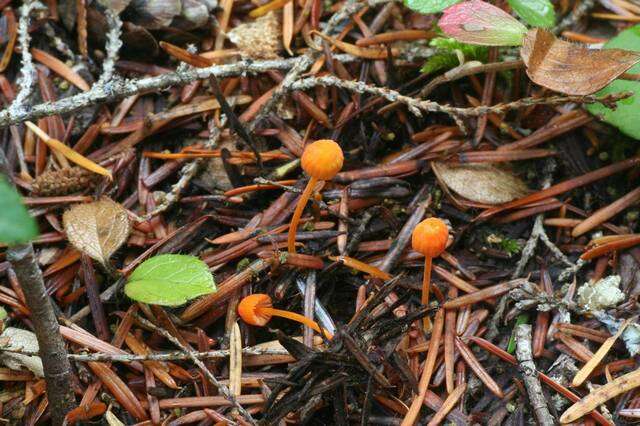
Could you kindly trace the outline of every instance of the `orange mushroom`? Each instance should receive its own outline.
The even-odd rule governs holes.
[[[412,246],[414,250],[424,255],[425,257],[422,294],[421,303],[425,306],[429,304],[430,282],[432,263],[432,259],[440,255],[445,250],[448,239],[449,233],[448,227],[441,219],[431,217],[421,222],[417,225],[412,234]],[[423,325],[426,330],[430,328],[430,321],[426,316],[423,320]]]
[[[318,181],[323,180],[330,180],[341,170],[344,158],[342,150],[336,142],[328,139],[314,141],[306,147],[301,158],[301,165],[303,169],[310,177],[310,178],[299,200],[295,210],[290,224],[288,236],[288,251],[295,254],[295,240],[298,224],[303,211]]]
[[[248,324],[261,327],[266,325],[270,321],[273,316],[277,316],[289,319],[301,323],[318,332],[325,335],[330,339],[334,336],[325,329],[323,329],[314,321],[302,315],[292,312],[273,308],[271,298],[267,295],[258,293],[246,297],[241,300],[238,306],[238,313],[243,320]]]

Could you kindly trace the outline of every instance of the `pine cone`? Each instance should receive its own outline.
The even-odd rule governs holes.
[[[71,167],[62,169],[46,171],[35,179],[32,185],[32,194],[40,196],[52,196],[67,195],[72,193],[81,191],[88,188],[92,188],[97,184],[100,179],[99,175],[80,167]]]

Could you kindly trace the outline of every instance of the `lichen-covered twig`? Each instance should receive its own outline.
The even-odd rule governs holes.
[[[270,114],[273,109],[277,106],[284,96],[292,90],[292,86],[309,67],[314,63],[315,59],[321,55],[321,51],[309,49],[306,53],[297,58],[294,65],[285,76],[278,88],[274,91],[270,98],[260,110],[256,117],[251,121],[247,127],[248,132],[252,132],[260,122]],[[366,1],[348,0],[329,20],[323,31],[324,34],[330,35],[341,22],[367,5]]]
[[[160,334],[173,344],[181,349],[188,357],[202,372],[213,385],[217,388],[221,395],[231,402],[231,403],[246,420],[252,424],[257,424],[251,415],[237,400],[231,393],[226,385],[218,381],[204,363],[195,355],[195,351],[188,348],[166,330],[143,318],[137,315],[135,315],[136,320],[146,327],[147,327]]]
[[[531,325],[527,324],[521,324],[516,326],[515,332],[516,348],[516,353],[526,390],[538,424],[544,426],[551,426],[555,424],[554,420],[549,411],[542,389],[535,364],[533,360],[532,349],[532,342]]]
[[[36,74],[32,56],[30,52],[30,42],[31,38],[29,32],[30,15],[34,9],[44,7],[40,2],[32,0],[30,1],[25,1],[21,7],[21,13],[17,30],[18,34],[18,40],[22,55],[21,64],[21,76],[18,84],[19,90],[13,102],[6,111],[15,114],[26,112],[25,104],[32,92],[33,85],[35,84]]]
[[[529,261],[533,256],[539,240],[541,240],[554,256],[559,259],[570,268],[575,268],[575,264],[568,259],[562,252],[549,238],[544,228],[544,214],[538,214],[535,219],[531,234],[522,251],[521,257],[511,278],[517,278],[522,274]],[[543,189],[550,187],[553,172],[555,168],[555,162],[550,159],[545,167],[544,175]]]
[[[190,360],[191,356],[187,353],[183,352],[165,352],[161,353],[152,353],[140,355],[136,354],[120,354],[98,353],[72,354],[68,354],[69,360],[81,362],[113,362],[128,363],[146,361],[177,361]],[[289,355],[289,352],[283,349],[266,349],[254,347],[247,347],[242,350],[243,355],[261,355],[278,356]],[[230,350],[211,350],[213,351],[193,352],[192,355],[199,359],[221,359],[228,358],[230,354]],[[0,352],[13,353],[30,356],[37,355],[39,353],[23,350],[6,349],[0,346]]]
[[[118,59],[119,51],[122,45],[121,37],[122,31],[122,22],[117,14],[109,8],[107,8],[105,14],[109,30],[106,37],[105,52],[106,50],[106,57],[103,62],[103,71],[97,83],[99,85],[103,85],[113,78],[115,69],[115,65]]]
[[[183,190],[188,186],[190,181],[197,175],[206,160],[203,158],[198,158],[184,165],[180,173],[180,179],[171,188],[169,192],[160,194],[158,199],[159,203],[155,209],[144,216],[144,219],[147,220],[167,210],[178,201]],[[216,145],[221,134],[221,128],[224,128],[227,119],[223,116],[221,119],[220,128],[216,127],[212,128],[210,136],[204,145],[204,149],[213,149]]]
[[[102,85],[94,85],[91,90],[50,103],[43,103],[27,109],[15,106],[0,111],[0,128],[30,120],[31,121],[47,116],[64,114],[74,112],[93,105],[119,100],[133,95],[162,90],[170,87],[184,85],[200,79],[206,79],[213,75],[218,78],[261,73],[271,70],[288,70],[298,63],[299,58],[256,61],[243,60],[231,64],[221,65],[215,65],[205,68],[195,68],[168,73],[157,76],[133,80],[115,79]],[[433,49],[420,49],[410,53],[415,58],[425,58],[433,53]],[[356,61],[357,57],[346,54],[334,55],[335,60],[345,63]]]
[[[579,103],[583,104],[600,103],[610,104],[618,100],[632,96],[627,92],[619,93],[608,96],[600,97],[596,95],[580,96],[554,96],[543,98],[523,98],[513,102],[496,104],[492,106],[482,106],[466,108],[462,107],[454,107],[427,100],[422,100],[403,95],[395,90],[366,84],[360,81],[343,80],[333,76],[311,77],[295,82],[291,87],[292,90],[307,90],[317,86],[329,86],[336,87],[362,94],[366,93],[382,97],[390,101],[406,105],[410,112],[417,116],[422,116],[422,112],[440,112],[459,117],[474,117],[494,113],[501,113],[511,110],[529,107],[536,105],[558,105],[570,103]]]

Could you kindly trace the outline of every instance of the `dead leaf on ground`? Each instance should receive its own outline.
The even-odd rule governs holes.
[[[11,327],[7,327],[0,336],[0,347],[7,350],[34,352],[39,352],[39,345],[35,333],[27,330]],[[21,367],[26,367],[38,377],[44,377],[43,367],[41,358],[37,356],[26,355],[15,352],[5,351],[0,351],[0,362],[13,370],[20,370]]]
[[[557,39],[553,34],[540,28],[530,30],[526,35],[520,52],[527,69],[527,73],[531,80],[537,84],[555,91],[571,95],[588,95],[594,93],[603,88],[640,61],[640,53],[619,49],[596,50]]]
[[[502,204],[526,196],[530,191],[523,181],[509,172],[490,164],[449,164],[441,162],[432,162],[432,169],[440,181],[457,194],[471,201],[493,205]]]
[[[105,197],[92,203],[76,205],[64,213],[63,218],[64,226],[68,239],[76,248],[102,264],[106,264],[111,256],[126,240],[130,232],[130,222],[126,210],[119,204]]]

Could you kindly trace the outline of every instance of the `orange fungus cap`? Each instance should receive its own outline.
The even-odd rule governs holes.
[[[412,246],[414,250],[428,257],[434,258],[440,255],[445,250],[448,239],[449,233],[448,227],[441,219],[431,217],[419,223],[414,230],[412,236]]]
[[[314,142],[306,146],[301,158],[301,166],[306,173],[315,178],[321,180],[330,180],[341,170],[344,158],[342,150],[340,146],[335,141],[327,139],[323,139]]]
[[[243,320],[245,322],[251,325],[258,326],[263,326],[268,323],[272,316],[270,312],[264,308],[272,308],[272,303],[271,298],[265,294],[252,294],[242,299],[238,305],[238,314]]]

